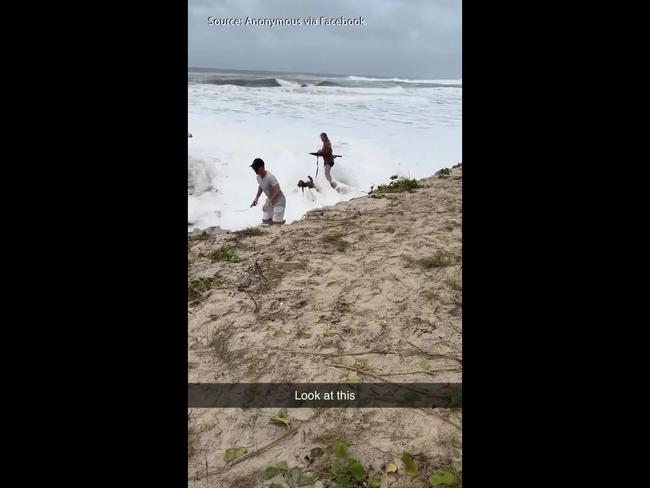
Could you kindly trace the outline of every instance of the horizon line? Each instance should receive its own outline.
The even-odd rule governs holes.
[[[217,67],[188,66],[188,70],[196,69],[201,70],[211,70],[234,71],[232,72],[242,71],[266,73],[300,74],[310,75],[333,76],[357,76],[371,78],[376,78],[391,79],[386,76],[381,76],[373,74],[340,73],[332,73],[300,71],[267,70],[257,69],[241,69]],[[436,77],[428,79],[453,80],[462,80],[462,77],[454,78]],[[416,79],[426,79],[426,77],[421,77],[413,78],[403,77],[398,75],[391,78]]]

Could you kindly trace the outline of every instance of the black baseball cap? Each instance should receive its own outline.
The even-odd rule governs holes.
[[[255,170],[265,165],[264,161],[260,158],[256,158],[250,166],[252,168]]]

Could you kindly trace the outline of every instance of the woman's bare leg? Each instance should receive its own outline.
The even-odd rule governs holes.
[[[326,178],[332,187],[332,181],[330,173],[331,169],[332,168],[328,165],[325,165],[325,174]]]

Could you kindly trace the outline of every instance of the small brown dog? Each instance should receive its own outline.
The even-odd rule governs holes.
[[[300,180],[298,182],[298,187],[302,189],[303,193],[305,188],[315,188],[315,186],[313,180],[310,175],[309,177],[308,175],[309,181],[307,182]]]

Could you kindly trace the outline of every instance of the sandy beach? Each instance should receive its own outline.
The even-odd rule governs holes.
[[[400,383],[461,382],[462,288],[462,165],[445,177],[434,176],[419,181],[421,187],[412,192],[377,193],[309,212],[302,220],[283,226],[269,226],[190,239],[188,256],[189,382],[216,383],[330,383],[390,381]],[[328,462],[332,446],[342,441],[381,486],[430,486],[427,476],[442,466],[460,472],[460,414],[457,410],[406,409],[288,409],[291,426],[274,425],[269,420],[279,409],[194,409],[189,411],[189,486],[251,487],[286,486],[328,486],[332,473]],[[282,460],[312,476],[316,484],[307,485],[279,470],[275,478],[264,479],[263,470]],[[402,453],[409,452],[418,464],[418,475],[405,476]],[[225,450],[234,447],[246,448],[246,454],[239,459],[224,461]],[[316,459],[309,452],[320,447],[326,453]],[[398,467],[397,473],[386,473],[391,462]]]

